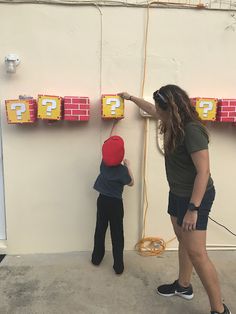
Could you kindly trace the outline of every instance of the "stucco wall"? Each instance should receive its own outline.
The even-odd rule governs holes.
[[[144,32],[146,9],[101,7],[102,16],[96,7],[88,6],[12,5],[0,4],[0,33],[1,43],[0,88],[2,131],[5,189],[7,244],[8,253],[60,252],[92,249],[97,195],[92,186],[98,173],[103,140],[109,136],[112,125],[110,121],[102,121],[100,115],[100,94],[126,90],[139,96],[141,87],[144,46]],[[147,73],[144,95],[151,96],[153,91],[164,84],[173,83],[180,85],[192,96],[225,97],[236,98],[235,56],[236,42],[236,33],[228,26],[234,22],[229,12],[183,10],[151,9],[147,53]],[[91,100],[91,120],[87,123],[76,123],[60,122],[49,125],[41,121],[31,126],[7,125],[3,100],[17,98],[20,93],[35,96],[42,93],[63,96],[70,95],[89,96]],[[236,126],[218,124],[209,125],[211,133],[211,172],[216,184],[217,196],[212,216],[236,232],[236,215],[235,186]],[[117,133],[124,137],[126,145],[126,157],[131,160],[136,182],[134,187],[126,189],[124,194],[125,212],[125,249],[132,249],[139,237],[141,213],[143,130],[144,122],[134,104],[126,102],[125,118],[117,126]],[[157,151],[155,141],[155,124],[152,120],[150,124],[148,159],[148,190],[149,204],[146,235],[160,236],[167,240],[174,237],[166,210],[168,190],[165,177],[163,157]],[[210,222],[208,244],[236,245],[235,238],[219,227]],[[6,75],[3,60],[10,51],[19,54],[22,62],[14,75]],[[169,247],[177,246],[174,241]],[[109,236],[107,241],[110,248]]]

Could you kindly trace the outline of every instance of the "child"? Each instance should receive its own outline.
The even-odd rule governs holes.
[[[97,200],[97,215],[96,228],[94,238],[94,247],[92,255],[92,263],[95,265],[99,265],[104,257],[105,251],[105,236],[109,221],[110,225],[110,228],[112,244],[112,248],[114,261],[113,268],[116,274],[122,274],[124,269],[123,256],[124,243],[123,226],[123,218],[124,214],[122,196],[124,185],[132,186],[134,182],[132,173],[130,169],[130,163],[126,158],[123,162],[124,156],[124,142],[122,138],[118,136],[112,136],[104,142],[102,149],[102,161],[100,167],[100,173],[94,185],[94,189],[100,193]]]

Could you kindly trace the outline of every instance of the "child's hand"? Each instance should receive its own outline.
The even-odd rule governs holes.
[[[130,161],[128,159],[124,159],[124,161],[123,162],[126,167],[129,167],[130,165]]]

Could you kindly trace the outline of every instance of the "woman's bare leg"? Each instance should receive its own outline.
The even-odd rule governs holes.
[[[188,287],[190,283],[193,269],[193,265],[187,252],[183,244],[181,239],[182,233],[182,229],[177,223],[177,218],[173,216],[171,216],[171,221],[176,235],[179,242],[178,256],[179,260],[179,276],[178,281],[180,285],[184,287]]]

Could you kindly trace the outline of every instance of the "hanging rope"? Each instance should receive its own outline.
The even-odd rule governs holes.
[[[143,222],[142,237],[135,246],[135,250],[142,256],[154,256],[162,254],[166,248],[167,244],[174,240],[174,238],[166,242],[162,238],[156,237],[146,237],[145,233],[146,231],[146,225],[148,206],[147,180],[147,159],[148,151],[149,121],[150,123],[148,116],[145,120],[144,132],[143,161],[144,159],[142,172],[143,178]],[[143,98],[144,94],[144,90],[146,77],[147,63],[147,44],[148,40],[149,20],[149,13],[150,5],[155,2],[148,2],[147,10],[146,25],[145,29],[144,50],[143,76],[142,80],[141,91],[141,97]],[[161,147],[160,150],[162,152]],[[158,138],[157,141],[158,144]]]

